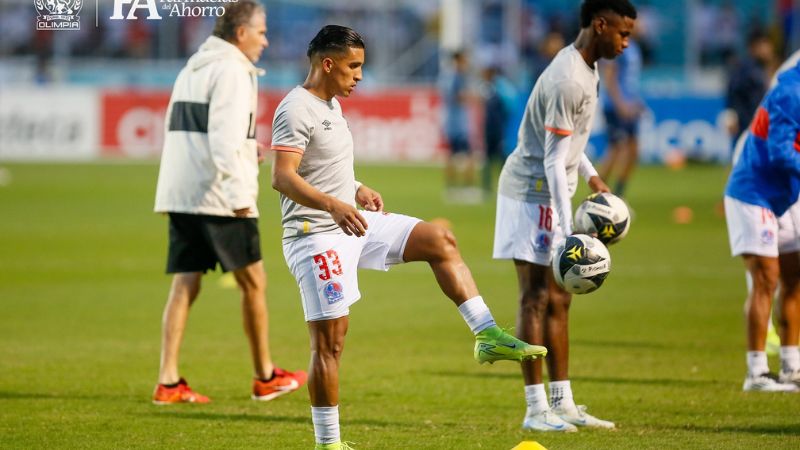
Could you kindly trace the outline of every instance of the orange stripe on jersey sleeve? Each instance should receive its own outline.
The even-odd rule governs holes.
[[[292,147],[285,146],[273,145],[271,148],[271,150],[275,151],[290,152],[294,153],[303,154],[305,150],[301,149]]]
[[[551,133],[563,136],[569,136],[573,133],[572,132],[571,130],[567,130],[559,129],[558,128],[545,126],[545,130],[551,132]]]
[[[793,146],[796,151],[799,152],[800,152],[800,132],[798,132],[795,139]]]
[[[767,139],[770,125],[769,120],[769,114],[764,107],[760,106],[757,110],[752,121],[750,128],[752,134],[757,137],[763,139]]]

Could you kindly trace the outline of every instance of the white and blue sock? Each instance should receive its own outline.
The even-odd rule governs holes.
[[[560,407],[565,408],[576,408],[574,401],[569,380],[562,380],[560,381],[552,381],[549,385],[551,406],[554,408]]]

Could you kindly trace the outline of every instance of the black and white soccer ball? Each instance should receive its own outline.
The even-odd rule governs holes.
[[[595,236],[606,245],[614,244],[626,236],[630,227],[630,213],[625,201],[613,194],[607,193],[594,193],[588,196],[579,206],[576,210],[574,224],[575,232]]]
[[[578,234],[567,237],[557,248],[552,263],[553,272],[557,283],[567,291],[574,294],[584,294],[592,292],[600,287],[610,272],[611,266],[611,259],[607,248],[599,239],[583,234]]]

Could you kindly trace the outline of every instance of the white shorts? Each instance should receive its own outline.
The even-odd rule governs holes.
[[[555,244],[564,239],[564,235],[559,223],[559,219],[551,203],[539,204],[512,199],[498,194],[493,253],[493,259],[512,259],[530,262],[536,264],[549,266],[552,260]]]
[[[299,286],[306,322],[339,318],[349,314],[349,306],[359,300],[361,296],[358,286],[357,269],[361,268],[386,271],[393,265],[404,263],[402,257],[409,235],[420,219],[404,215],[364,211],[359,211],[368,223],[367,233],[364,237],[348,236],[344,232],[320,233],[283,241],[284,257]]]
[[[763,207],[742,202],[727,196],[724,198],[725,212],[732,255],[737,256],[744,254],[750,254],[769,257],[778,257],[778,255],[800,251],[800,200],[792,206],[777,220],[771,210]]]

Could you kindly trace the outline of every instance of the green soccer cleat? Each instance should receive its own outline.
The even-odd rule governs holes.
[[[779,355],[781,344],[780,338],[777,333],[771,322],[767,334],[765,350],[768,356],[775,356]]]
[[[511,360],[515,361],[532,360],[543,357],[547,354],[547,350],[544,346],[532,345],[524,342],[509,334],[504,330],[497,326],[492,326],[483,330],[476,335],[476,342],[474,350],[474,358],[481,364],[488,362],[493,363],[500,360]]]
[[[349,444],[348,442],[337,442],[333,443],[326,444],[316,443],[315,450],[354,450]]]

